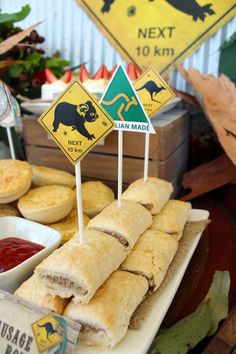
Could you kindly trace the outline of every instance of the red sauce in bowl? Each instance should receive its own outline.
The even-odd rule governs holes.
[[[39,244],[26,240],[19,238],[12,237],[8,237],[0,240],[0,273],[11,269],[15,267],[43,249],[46,248]]]

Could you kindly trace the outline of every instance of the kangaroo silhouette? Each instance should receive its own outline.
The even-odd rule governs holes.
[[[154,81],[150,80],[151,81],[146,82],[143,86],[135,90],[138,91],[145,89],[148,91],[151,97],[151,100],[156,102],[160,103],[159,101],[155,100],[153,96],[154,96],[159,93],[163,90],[166,90],[166,88],[162,86],[158,87],[156,83]]]
[[[138,104],[138,103],[134,96],[130,96],[132,97],[130,99],[126,94],[122,93],[118,93],[114,98],[109,101],[102,100],[102,104],[105,105],[109,106],[113,104],[121,98],[125,99],[126,103],[121,103],[119,108],[117,112],[117,114],[120,120],[124,121],[125,119],[123,116],[122,112],[124,109],[126,113],[130,108],[132,105],[137,106]]]
[[[207,4],[202,6],[198,4],[199,3],[195,0],[164,0],[168,3],[173,7],[178,10],[188,15],[192,16],[193,21],[197,21],[199,19],[203,21],[205,20],[206,14],[211,15],[215,14],[214,10],[211,8],[212,4],[210,3]],[[102,13],[109,12],[112,4],[116,1],[114,0],[103,0],[104,4],[101,10]],[[149,0],[149,2],[153,2],[155,0]]]
[[[115,0],[102,0],[104,1],[104,5],[101,10],[102,13],[109,12],[111,5]]]
[[[47,333],[47,338],[49,341],[49,336],[55,333],[57,333],[57,330],[55,330],[50,322],[46,322],[45,324],[39,325],[38,323],[38,327],[45,328],[45,329]]]

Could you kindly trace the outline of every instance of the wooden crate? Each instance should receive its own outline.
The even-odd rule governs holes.
[[[152,120],[156,133],[150,137],[149,172],[149,176],[157,176],[173,182],[178,180],[178,177],[186,170],[188,154],[188,136],[189,130],[188,117],[186,111],[180,110],[176,110],[160,115]],[[68,160],[45,130],[39,125],[35,118],[29,118],[23,117],[23,124],[26,155],[30,163],[60,168],[68,171],[74,173],[74,167]],[[117,178],[117,131],[114,131],[105,138],[104,145],[98,145],[82,160],[82,175],[87,179],[98,179],[106,181],[116,182]],[[123,181],[126,186],[136,179],[141,177],[143,173],[144,142],[145,138],[144,134],[132,133],[124,132],[123,142],[124,144],[123,153],[124,157],[123,162]]]

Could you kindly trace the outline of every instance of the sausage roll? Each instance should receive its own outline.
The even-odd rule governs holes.
[[[15,295],[16,295],[22,299],[32,303],[40,307],[42,307],[59,314],[63,313],[64,309],[68,302],[68,300],[60,298],[58,295],[54,297],[48,293],[48,289],[40,281],[34,274],[33,276],[26,281],[15,291]]]
[[[176,200],[169,200],[158,215],[154,216],[153,223],[150,229],[162,231],[172,235],[179,241],[182,236],[184,227],[187,221],[189,214],[191,210],[191,204],[187,202]]]
[[[144,181],[144,179],[139,179],[132,183],[122,195],[122,199],[129,200],[139,203],[149,210],[152,215],[159,213],[161,209],[168,200],[173,190],[172,184],[171,183],[161,179],[152,177],[148,177],[147,181]]]
[[[111,204],[102,211],[102,212],[92,219],[90,221],[88,225],[88,229],[93,229],[102,231],[116,238],[120,243],[129,248],[132,248],[139,237],[152,223],[152,216],[144,207],[139,204],[132,201],[122,200],[121,203],[121,207],[118,206],[118,202],[116,201]]]
[[[78,237],[74,237],[66,243],[60,248],[56,250],[40,264],[36,267],[35,272],[43,283],[49,288],[49,291],[53,296],[58,295],[64,298],[68,298],[74,295],[74,301],[86,303],[90,300],[96,291],[115,269],[116,270],[127,256],[127,251],[125,247],[120,244],[117,240],[102,232],[94,230],[86,230],[84,234],[85,242],[81,244]]]
[[[72,300],[68,305],[65,310],[63,315],[68,317],[81,324],[80,339],[87,344],[112,348],[124,337],[127,331],[131,316],[144,297],[148,289],[148,284],[146,278],[141,276],[119,270],[114,272],[98,290],[92,299],[88,304],[75,304]]]
[[[129,255],[121,265],[121,269],[127,271],[137,274],[142,275],[146,277],[148,281],[150,290],[155,291],[160,285],[173,259],[178,247],[178,241],[171,236],[165,233],[153,230],[148,230],[143,233],[135,245],[133,249]]]

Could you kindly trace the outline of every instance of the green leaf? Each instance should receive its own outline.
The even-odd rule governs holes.
[[[64,71],[61,67],[52,67],[51,69],[54,75],[59,78],[63,75]]]
[[[41,57],[41,54],[35,51],[29,54],[25,57],[25,60],[28,64],[37,65],[41,59],[42,55]]]
[[[230,284],[230,277],[228,271],[215,271],[213,281],[204,301],[207,301],[209,305],[211,322],[211,328],[208,334],[209,336],[215,333],[218,327],[219,322],[223,319],[227,317],[228,313],[228,295]]]
[[[230,277],[228,271],[215,271],[213,281],[207,294],[204,300],[192,314],[184,318],[168,329],[162,334],[156,337],[148,353],[149,354],[186,354],[189,350],[195,346],[205,337],[214,334],[217,329],[219,323],[223,318],[227,317],[228,311],[228,295],[230,284]]]
[[[211,326],[210,313],[209,308],[207,303],[203,303],[198,306],[195,312],[178,322],[167,330],[154,341],[148,353],[149,354],[184,354],[188,352],[191,348],[195,347],[197,343],[205,337],[209,331]]]
[[[8,24],[23,20],[24,19],[27,17],[31,10],[30,6],[28,5],[26,5],[22,7],[20,12],[15,13],[11,14],[5,13],[7,14],[0,14],[0,24],[6,23]]]
[[[25,62],[23,64],[23,69],[27,72],[31,70],[31,65],[29,63]]]
[[[10,76],[13,78],[18,78],[21,73],[23,69],[23,66],[21,65],[15,65],[9,68],[9,70]]]
[[[54,56],[46,60],[46,67],[50,68],[53,67],[60,67],[69,66],[70,64],[70,62],[66,60],[61,59],[57,57]]]

